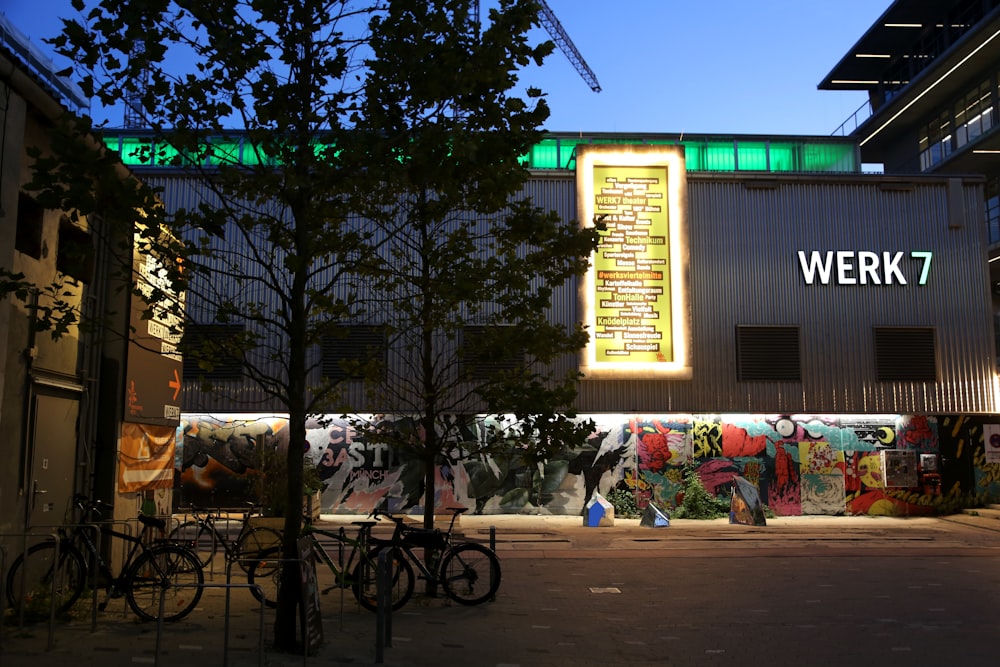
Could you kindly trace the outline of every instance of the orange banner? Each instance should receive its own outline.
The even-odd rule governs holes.
[[[119,493],[126,493],[157,489],[168,489],[173,487],[174,463],[176,444],[176,427],[134,423],[123,423],[119,456]]]

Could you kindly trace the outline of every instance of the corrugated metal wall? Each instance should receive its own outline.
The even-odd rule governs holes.
[[[963,413],[996,413],[993,325],[989,292],[981,182],[973,179],[958,186],[943,178],[900,179],[867,175],[833,176],[709,174],[688,173],[688,186],[693,379],[689,381],[637,380],[583,381],[577,407],[582,412]],[[934,252],[928,284],[915,284],[919,272],[908,258],[902,265],[908,285],[807,285],[798,266],[798,251]],[[737,325],[787,325],[800,327],[802,382],[737,382],[735,337]],[[876,382],[872,332],[875,326],[934,327],[938,351],[938,382]],[[184,411],[252,411],[281,409],[249,387],[233,387],[233,393],[203,395],[190,386],[185,389]],[[555,210],[565,218],[576,218],[576,187],[572,174],[537,173],[525,189],[538,205]],[[200,195],[197,187],[181,178],[149,175],[146,182],[163,187],[166,207],[191,206]],[[553,311],[568,324],[582,318],[575,284],[557,291]]]
[[[810,413],[888,413],[991,412],[996,410],[994,383],[995,371],[981,185],[973,181],[960,189],[962,220],[949,220],[949,183],[943,179],[901,183],[879,177],[767,178],[713,177],[688,174],[693,373],[692,381],[585,382],[580,401],[582,409],[608,411],[682,411]],[[737,382],[735,335],[737,325],[790,325],[800,327],[802,382]],[[798,266],[797,250],[905,252],[908,258],[900,265],[909,281],[908,285],[807,285]],[[934,327],[937,337],[939,382],[876,382],[872,335],[874,326]],[[928,284],[918,286],[919,264],[908,259],[910,250],[934,252]]]

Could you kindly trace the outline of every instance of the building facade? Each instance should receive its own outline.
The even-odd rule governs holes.
[[[154,451],[172,463],[178,414],[171,420],[150,420],[127,410],[129,385],[149,374],[143,351],[131,341],[129,317],[142,311],[132,307],[128,267],[118,276],[107,249],[115,243],[99,216],[72,216],[70,211],[47,209],[31,186],[34,168],[32,150],[52,147],[51,131],[66,112],[80,113],[88,102],[73,84],[56,74],[52,63],[0,14],[0,96],[6,101],[0,109],[0,282],[14,289],[0,300],[0,434],[0,544],[11,557],[25,547],[24,536],[50,535],[52,527],[74,519],[72,498],[76,492],[114,502],[117,519],[134,518],[140,507],[152,503],[169,512],[172,466],[156,481],[143,469]],[[57,337],[45,316],[62,309],[76,319]],[[123,165],[116,165],[119,177],[127,182],[130,175]],[[128,451],[142,451],[141,461],[128,456]],[[94,148],[101,146],[95,138],[84,135]],[[138,483],[129,483],[128,474],[137,475]]]
[[[857,139],[863,162],[884,164],[885,173],[978,174],[985,177],[984,196],[989,262],[995,315],[1000,315],[1000,134],[996,131],[1000,124],[1000,3],[995,0],[943,0],[939,1],[897,0],[887,9],[820,83],[821,90],[858,90],[868,92],[869,99],[837,132]]]
[[[585,372],[575,409],[596,425],[590,439],[539,464],[468,456],[490,425],[476,421],[451,433],[452,454],[439,462],[437,502],[441,507],[460,503],[482,512],[544,511],[576,515],[597,492],[628,488],[639,502],[671,507],[679,501],[684,465],[695,465],[706,488],[723,495],[738,474],[756,485],[765,503],[779,514],[928,514],[1000,496],[1000,475],[985,446],[998,398],[981,178],[946,175],[862,175],[855,141],[831,138],[604,136],[583,138],[551,135],[527,158],[533,174],[523,193],[566,219],[589,219],[600,211],[615,222],[591,277],[563,288],[556,296],[552,316],[567,325],[584,320],[607,363],[590,350],[568,364]],[[217,379],[226,391],[207,394],[191,379],[185,380],[174,503],[232,504],[252,493],[253,448],[267,442],[287,444],[284,416],[269,411],[251,385],[238,377]],[[322,511],[357,513],[382,505],[396,511],[419,511],[423,466],[359,435],[349,421],[330,414],[309,428],[309,456],[324,484]],[[146,182],[162,188],[168,210],[196,205],[204,196],[194,182],[165,168],[133,166]],[[404,429],[410,417],[386,404],[375,418]],[[123,137],[109,144],[123,151],[142,137]],[[197,319],[198,303],[187,303]]]

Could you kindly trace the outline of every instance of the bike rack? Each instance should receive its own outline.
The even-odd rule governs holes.
[[[226,587],[256,589],[261,591],[261,616],[259,637],[260,641],[259,651],[260,661],[260,667],[263,667],[263,653],[264,631],[263,611],[265,607],[264,594],[260,586],[248,584],[235,584],[231,583],[232,569],[238,561],[227,562],[226,572],[227,580]],[[228,667],[228,631],[230,616],[230,598],[227,590],[225,613],[225,620],[226,636],[224,645],[226,653],[224,667]],[[303,667],[308,664],[308,651],[304,624],[302,628]],[[304,566],[306,560],[301,558],[283,559],[273,559],[277,563],[287,563],[294,562]],[[248,557],[242,560],[253,560],[253,557]]]
[[[173,584],[177,588],[191,587],[196,588],[223,588],[226,592],[224,623],[223,652],[223,667],[229,667],[229,647],[231,604],[231,591],[235,588],[257,589],[261,593],[258,634],[258,667],[264,667],[264,640],[265,626],[264,615],[265,605],[263,592],[260,586],[251,584],[215,583],[204,583],[200,584]],[[159,608],[154,655],[154,667],[158,667],[160,663],[161,641],[164,623],[163,619],[164,611],[165,596],[161,595],[159,603]]]
[[[41,543],[50,540],[54,541],[56,546],[56,553],[58,553],[60,539],[57,532],[49,533],[30,532],[28,533],[8,533],[0,534],[0,537],[15,537],[20,538],[21,546],[21,556],[23,561],[28,550],[29,538],[44,538]],[[2,554],[3,567],[0,567],[0,576],[4,580],[0,585],[0,624],[0,648],[2,648],[2,641],[6,600],[5,584],[7,575],[5,561],[8,554],[5,547],[0,547]],[[54,646],[56,607],[56,599],[54,595],[50,595],[50,604],[48,626],[48,632],[46,650],[51,650]],[[18,614],[18,627],[23,629],[25,620],[24,616],[25,612],[24,605],[21,605]],[[21,571],[23,588],[27,569],[22,567]],[[53,580],[53,587],[59,582]]]

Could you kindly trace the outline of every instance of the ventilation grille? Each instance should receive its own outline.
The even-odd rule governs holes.
[[[874,337],[876,372],[876,381],[912,381],[935,382],[937,378],[935,332],[933,328],[874,328]]]
[[[483,326],[466,326],[463,331],[462,355],[461,359],[463,372],[466,377],[473,380],[487,380],[501,373],[515,371],[524,366],[525,356],[523,351],[512,351],[508,349],[500,349],[495,346],[491,347],[487,341],[489,329]]]
[[[801,381],[801,373],[799,328],[791,326],[737,326],[736,334],[737,338],[738,381]]]
[[[371,376],[374,366],[378,368],[384,380],[387,361],[388,335],[385,327],[369,325],[338,326],[338,333],[323,337],[321,349],[322,357],[321,365],[323,376],[333,382],[364,379]]]
[[[206,325],[190,324],[185,326],[184,335],[184,348],[187,352],[183,360],[183,372],[185,378],[200,378],[206,380],[240,380],[243,376],[243,363],[241,357],[234,353],[229,345],[231,338],[242,335],[245,327],[241,324],[212,324]],[[201,368],[203,359],[211,368]]]

